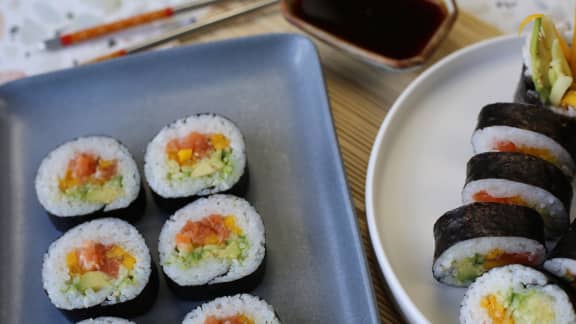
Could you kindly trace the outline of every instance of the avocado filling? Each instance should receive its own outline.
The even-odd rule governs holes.
[[[185,137],[169,141],[166,147],[166,152],[168,169],[167,178],[170,181],[180,181],[205,177],[225,179],[229,177],[233,170],[233,165],[231,157],[232,152],[229,139],[221,133],[207,134],[192,132]]]
[[[92,241],[88,241],[81,247],[73,249],[66,254],[66,263],[70,277],[62,291],[66,293],[71,293],[81,295],[86,295],[92,292],[97,292],[103,289],[110,289],[112,296],[119,296],[125,286],[135,284],[135,280],[132,272],[136,263],[136,259],[128,252],[120,246],[115,244],[107,245]]]
[[[476,253],[472,256],[453,261],[451,267],[451,276],[456,279],[459,284],[468,284],[487,271],[493,268],[509,264],[519,264],[530,265],[534,262],[532,254],[528,253],[507,253],[500,249],[497,248],[490,251],[484,255]]]
[[[204,324],[254,324],[255,322],[252,318],[246,315],[241,313],[238,313],[232,316],[223,317],[219,317],[211,315],[206,317]]]
[[[69,161],[64,177],[59,178],[58,185],[61,193],[66,197],[79,201],[101,204],[109,204],[124,195],[123,182],[122,176],[118,174],[118,165],[117,160],[106,160],[90,153],[78,153],[74,158]]]
[[[531,77],[536,91],[540,99],[543,103],[565,108],[572,107],[576,107],[576,94],[573,83],[573,75],[572,71],[576,62],[571,62],[571,53],[565,41],[555,27],[553,22],[549,17],[542,15],[535,15],[527,18],[533,20],[532,32],[529,41],[530,63]]]
[[[555,323],[554,298],[535,288],[521,288],[516,290],[511,289],[506,292],[485,295],[481,300],[480,305],[486,312],[494,324],[534,323],[544,324],[551,323]]]
[[[188,221],[175,238],[176,245],[174,250],[166,263],[169,264],[177,264],[184,268],[190,268],[196,266],[206,259],[214,259],[231,261],[236,260],[240,262],[245,259],[249,248],[249,243],[242,229],[236,225],[236,218],[232,215],[225,216],[214,214],[197,221]]]

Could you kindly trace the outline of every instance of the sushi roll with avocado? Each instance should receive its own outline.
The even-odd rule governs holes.
[[[44,258],[42,269],[42,278],[43,286],[51,302],[69,318],[78,319],[101,316],[128,315],[140,314],[147,310],[154,300],[157,288],[157,281],[149,251],[142,236],[133,226],[123,220],[112,218],[103,218],[84,223],[71,229],[51,244]]]
[[[225,192],[229,191],[241,184],[241,179],[245,172],[246,163],[245,146],[242,135],[237,127],[229,120],[221,116],[213,114],[199,114],[179,120],[163,128],[148,145],[145,156],[145,173],[148,184],[155,194],[167,202],[164,206],[169,207],[169,201],[175,202],[175,206],[180,207],[192,197]]]
[[[434,226],[435,249],[434,253],[433,274],[434,278],[443,283],[454,286],[467,286],[479,276],[492,268],[510,264],[522,264],[532,266],[538,266],[545,260],[546,250],[544,243],[543,225],[539,215],[533,210],[526,207],[494,203],[472,203],[447,212],[437,220]]]
[[[264,226],[258,213],[246,200],[230,195],[216,195],[200,199],[177,211],[162,227],[159,238],[159,248],[160,261],[170,287],[181,297],[196,299],[220,295],[247,291],[253,288],[261,279],[264,265],[265,247]]]
[[[549,255],[548,258],[544,264],[544,268],[549,272],[561,279],[576,289],[576,223],[573,223],[569,231],[559,240],[554,248]]]
[[[567,177],[572,178],[575,172],[576,150],[576,124],[569,119],[537,106],[533,105],[514,103],[496,103],[484,106],[479,115],[476,129],[472,137],[472,143],[475,153],[494,152],[516,152],[536,156],[553,164],[563,171]]]
[[[490,270],[476,280],[467,290],[461,304],[459,317],[461,324],[494,323],[540,323],[555,324],[576,323],[576,315],[572,304],[566,292],[558,286],[550,283],[546,275],[534,269],[520,265],[510,265]]]
[[[182,323],[185,324],[223,324],[228,323],[251,324],[281,324],[274,311],[273,307],[261,299],[255,296],[247,294],[240,294],[238,295],[221,297],[197,307],[186,315]]]
[[[82,222],[98,217],[105,216],[125,217],[131,220],[138,216],[136,208],[141,207],[142,201],[137,202],[141,190],[140,177],[136,164],[126,147],[114,138],[103,136],[90,136],[78,138],[60,145],[46,156],[40,164],[35,181],[36,194],[41,204],[50,215],[53,222],[59,229],[67,229]]]
[[[465,186],[462,192],[462,199],[464,204],[475,202],[491,202],[527,206],[537,211],[541,216],[545,226],[547,237],[553,238],[557,237],[568,230],[572,189],[571,184],[561,171],[552,164],[534,156],[513,152],[488,152],[473,156],[469,161],[467,167],[467,177]]]
[[[116,317],[98,317],[98,318],[82,320],[82,321],[75,323],[78,324],[134,324],[136,323],[122,318]]]
[[[576,46],[569,47],[563,36],[559,33],[550,17],[543,15],[530,15],[520,27],[521,31],[527,23],[532,22],[532,26],[527,35],[522,52],[524,62],[522,72],[515,96],[515,102],[529,103],[548,108],[557,113],[574,118],[576,117],[576,89],[574,85],[574,75],[576,71]]]

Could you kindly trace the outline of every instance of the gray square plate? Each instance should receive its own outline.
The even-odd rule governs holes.
[[[141,167],[146,144],[165,124],[188,115],[203,112],[214,112],[227,116],[236,122],[245,135],[250,173],[250,184],[247,197],[261,214],[266,228],[267,246],[266,272],[263,281],[252,293],[262,297],[272,304],[285,323],[377,323],[378,319],[373,293],[344,176],[317,54],[312,43],[300,35],[266,35],[138,55],[109,62],[20,80],[0,87],[0,264],[0,323],[58,323],[66,320],[51,304],[43,291],[40,276],[43,252],[60,234],[53,226],[36,199],[33,183],[36,170],[42,158],[58,144],[78,136],[97,134],[111,135],[126,144]],[[181,301],[169,291],[161,278],[158,299],[149,313],[134,319],[139,323],[176,323],[199,302]],[[162,224],[169,215],[156,207],[148,189],[145,215],[134,225],[143,233],[157,263],[157,238]]]

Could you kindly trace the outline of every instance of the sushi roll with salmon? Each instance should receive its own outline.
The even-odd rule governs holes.
[[[560,287],[549,282],[547,276],[537,270],[520,265],[510,265],[491,270],[480,277],[468,288],[461,303],[459,318],[461,324],[494,323],[538,323],[557,324],[576,323],[576,314],[568,294]]]
[[[156,295],[158,283],[148,248],[143,238],[135,227],[122,220],[113,218],[103,218],[84,223],[71,229],[51,244],[44,258],[42,269],[42,278],[43,286],[51,302],[68,317],[75,320],[103,316],[134,315],[144,313],[152,304]]]
[[[177,211],[163,226],[160,233],[158,246],[161,264],[168,283],[175,293],[184,298],[198,299],[220,295],[249,291],[256,286],[262,277],[264,267],[265,245],[264,228],[261,218],[254,208],[246,200],[230,195],[216,195],[200,199]]]
[[[449,211],[439,218],[434,225],[434,232],[435,246],[433,268],[433,275],[435,279],[445,284],[456,286],[468,286],[478,277],[492,268],[510,264],[522,264],[532,266],[537,266],[543,263],[547,252],[544,243],[543,225],[538,213],[528,207],[494,203],[472,203]]]
[[[135,162],[127,148],[114,138],[103,136],[91,136],[74,139],[59,146],[47,155],[40,164],[35,181],[36,193],[40,203],[49,214],[54,224],[60,229],[67,229],[82,222],[99,217],[107,216],[112,217],[121,217],[127,220],[134,220],[140,215],[139,211],[143,204],[143,196],[141,190],[140,176]]]
[[[185,324],[223,324],[227,323],[250,324],[281,324],[272,307],[263,300],[255,296],[247,294],[240,294],[238,295],[221,297],[197,307],[186,315],[182,323]]]
[[[576,163],[576,124],[569,119],[537,106],[533,105],[514,103],[495,103],[483,107],[478,117],[478,122],[472,138],[472,145],[476,154],[487,152],[517,152],[535,156],[545,160],[555,165],[569,178],[574,178]]]
[[[239,129],[229,120],[221,116],[213,114],[198,114],[179,120],[163,128],[148,145],[145,156],[145,171],[146,179],[150,187],[159,199],[160,204],[169,209],[180,207],[195,197],[218,193],[228,192],[237,189],[234,193],[239,194],[246,179],[244,178],[246,165],[245,144]]]
[[[522,72],[515,96],[516,102],[533,104],[550,109],[556,113],[570,117],[576,118],[576,88],[574,84],[574,76],[576,72],[576,46],[570,47],[564,38],[558,31],[550,17],[543,15],[530,15],[520,27],[521,31],[527,23],[532,22],[531,30],[527,34],[525,44],[522,51],[523,59]]]
[[[553,238],[557,237],[568,230],[572,189],[571,184],[560,170],[552,164],[534,156],[513,152],[488,152],[473,156],[469,161],[467,167],[467,177],[465,186],[462,192],[462,199],[464,204],[475,202],[490,202],[526,206],[535,210],[541,215],[546,231],[547,237]]]
[[[88,319],[75,323],[78,324],[134,324],[136,323],[122,318],[116,317],[99,317],[97,318],[92,319]]]
[[[548,258],[544,264],[544,268],[549,272],[561,279],[576,289],[576,223],[573,223],[569,231],[559,240],[554,248],[549,255]]]

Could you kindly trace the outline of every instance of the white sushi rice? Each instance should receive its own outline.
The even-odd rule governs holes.
[[[520,237],[480,237],[459,242],[444,251],[436,260],[433,265],[433,273],[435,278],[441,278],[441,281],[451,285],[461,285],[456,278],[452,278],[452,268],[454,262],[466,258],[472,257],[476,254],[485,255],[489,252],[495,249],[499,249],[508,253],[520,253],[518,254],[530,253],[535,256],[536,264],[540,264],[544,261],[546,254],[545,247],[540,243],[531,239]]]
[[[242,135],[239,130],[229,119],[213,114],[202,114],[188,117],[177,121],[163,128],[148,145],[145,156],[145,164],[144,168],[147,182],[156,193],[165,198],[175,198],[196,195],[206,195],[228,190],[236,184],[244,172],[246,163],[245,150],[245,145]],[[179,179],[168,180],[167,176],[170,170],[168,157],[165,151],[168,142],[176,138],[184,138],[192,132],[197,132],[207,134],[220,133],[229,139],[230,143],[233,168],[232,172],[226,179],[220,179],[217,173],[197,178]]]
[[[62,217],[68,217],[89,214],[99,210],[110,211],[127,207],[137,198],[140,190],[140,178],[136,164],[126,147],[116,140],[110,137],[100,136],[92,136],[90,137],[82,137],[63,144],[59,146],[45,157],[38,170],[35,182],[35,187],[38,198],[42,206],[51,214]],[[65,177],[69,161],[79,153],[90,153],[96,155],[105,160],[118,160],[117,171],[122,177],[122,186],[124,194],[109,204],[93,203],[78,200],[63,194],[59,188],[59,179]]]
[[[163,226],[159,237],[159,248],[160,261],[164,271],[173,281],[182,286],[189,286],[220,283],[233,281],[251,274],[258,268],[264,259],[265,247],[264,226],[259,214],[246,200],[230,195],[215,195],[210,197],[200,199],[178,210]],[[246,257],[243,261],[235,260],[222,260],[214,258],[208,258],[201,261],[196,267],[185,268],[178,264],[169,263],[170,257],[176,247],[175,237],[188,221],[198,221],[212,214],[227,215],[233,215],[236,219],[236,225],[243,230],[249,244]]]
[[[506,267],[494,268],[477,279],[468,289],[461,304],[460,313],[460,323],[465,324],[493,323],[489,315],[481,305],[482,299],[489,294],[506,293],[510,291],[519,292],[529,289],[535,289],[553,299],[553,311],[555,314],[555,323],[561,324],[576,323],[576,315],[566,293],[561,289],[554,285],[549,285],[545,275],[531,268],[519,265],[504,266]],[[531,309],[536,313],[538,310]]]
[[[134,324],[136,323],[122,318],[114,317],[99,317],[97,318],[92,319],[88,319],[75,323],[78,324]]]
[[[68,310],[91,307],[97,305],[109,305],[128,301],[137,297],[148,283],[151,271],[151,260],[149,251],[143,238],[136,228],[123,220],[112,218],[102,218],[78,225],[67,232],[51,244],[47,252],[44,256],[42,271],[43,286],[53,304],[58,308]],[[71,278],[65,257],[71,250],[81,247],[86,241],[94,241],[106,245],[115,244],[121,247],[135,258],[136,262],[131,272],[137,284],[123,286],[121,290],[116,289],[121,277],[117,278],[111,285],[96,292],[89,288],[84,295],[75,290],[66,290],[68,282]]]
[[[569,216],[562,202],[552,194],[542,188],[518,182],[502,179],[482,179],[467,183],[462,192],[462,200],[463,204],[468,204],[474,202],[473,196],[478,192],[485,191],[492,196],[497,197],[509,197],[518,196],[531,208],[539,212],[546,227],[548,234],[552,235],[557,232],[564,232],[569,224]]]
[[[221,297],[197,307],[186,315],[182,323],[185,324],[204,324],[207,317],[212,316],[219,318],[223,318],[243,314],[253,319],[255,324],[279,324],[280,322],[276,316],[274,310],[271,306],[261,299],[252,295],[246,294],[241,294],[237,295]]]
[[[507,126],[493,126],[480,129],[475,131],[472,137],[472,143],[475,154],[487,152],[495,152],[496,143],[504,141],[511,142],[518,146],[528,147],[532,148],[548,150],[552,155],[555,161],[548,161],[554,164],[564,172],[569,177],[574,176],[575,168],[575,163],[568,151],[554,140],[545,135],[528,130]]]
[[[548,271],[556,276],[561,278],[565,276],[568,271],[571,275],[576,275],[576,260],[571,259],[567,258],[551,258],[544,263],[544,268]]]

